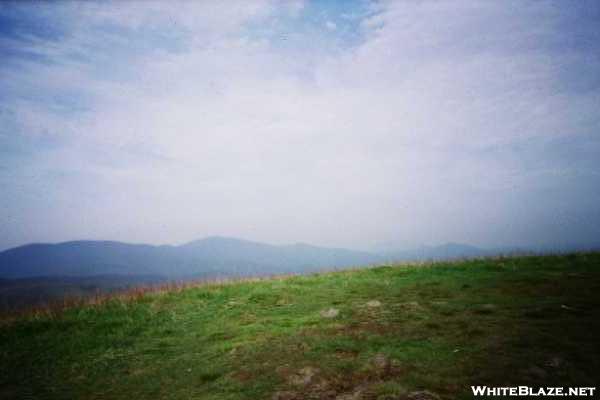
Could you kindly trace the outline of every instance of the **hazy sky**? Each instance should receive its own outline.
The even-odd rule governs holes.
[[[207,1],[181,2],[0,2],[0,249],[34,241],[53,242],[75,239],[111,239],[133,242],[180,243],[210,235],[225,235],[275,243],[301,242],[355,248],[408,247],[452,241],[488,246],[600,242],[600,1],[262,1]]]

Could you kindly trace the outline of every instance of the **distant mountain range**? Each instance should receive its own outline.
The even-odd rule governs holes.
[[[365,265],[382,261],[382,256],[370,253],[342,249],[317,247],[305,244],[298,244],[278,246],[237,239],[221,237],[209,237],[179,246],[157,246],[106,241],[77,241],[54,244],[31,244],[7,250],[0,253],[0,278],[11,279],[47,276],[64,276],[77,277],[99,275],[140,275],[161,276],[167,279],[182,279],[229,276],[265,275],[313,271],[325,268]]]
[[[359,266],[380,262],[383,257],[374,254],[343,249],[324,248],[303,244],[277,246],[237,239],[220,237],[210,237],[178,246],[157,246],[106,241],[76,241],[54,244],[30,244],[0,252],[0,310],[9,311],[62,299],[66,296],[85,297],[99,292],[103,293],[121,290],[140,285],[153,285],[171,281],[196,280],[310,272],[337,267]]]
[[[20,306],[37,303],[67,295],[82,296],[89,294],[118,290],[137,285],[155,284],[168,281],[176,281],[298,273],[304,273],[346,267],[415,260],[435,260],[478,257],[500,254],[512,254],[525,252],[518,249],[503,249],[487,250],[463,244],[451,243],[439,246],[425,246],[413,250],[381,253],[362,252],[344,249],[319,247],[306,244],[272,245],[227,237],[209,237],[179,246],[132,244],[110,241],[74,241],[55,244],[30,244],[0,252],[0,307],[11,309],[16,305]]]
[[[357,266],[388,262],[415,260],[434,260],[488,256],[498,254],[524,253],[522,249],[512,248],[488,250],[464,244],[450,243],[438,246],[425,246],[411,250],[380,253],[364,252],[338,248],[319,247],[301,243],[289,245],[273,245],[238,239],[214,236],[177,246],[163,245],[130,244],[112,241],[74,241],[55,244],[29,244],[0,252],[0,279],[16,279],[38,277],[87,277],[99,275],[151,276],[174,280],[196,278],[263,275],[308,272],[337,267]]]

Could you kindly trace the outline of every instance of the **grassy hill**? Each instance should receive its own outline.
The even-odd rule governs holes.
[[[392,266],[276,279],[211,285],[118,298],[102,304],[74,307],[59,313],[40,313],[5,322],[0,328],[0,398],[97,399],[384,399],[471,398],[470,385],[597,386],[600,366],[600,253],[562,256],[526,257],[406,266]]]

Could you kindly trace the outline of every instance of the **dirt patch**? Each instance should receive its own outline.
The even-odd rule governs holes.
[[[399,361],[390,358],[386,355],[382,353],[379,353],[372,357],[367,366],[366,373],[362,376],[368,381],[385,380],[398,377],[405,374],[406,368],[401,365]]]
[[[331,373],[312,366],[306,366],[298,370],[285,366],[279,367],[276,371],[283,379],[287,387],[282,388],[273,395],[272,399],[279,400],[317,399],[332,400],[359,400],[376,399],[375,385],[388,380],[393,380],[404,373],[404,370],[396,360],[391,359],[383,353],[377,353],[360,370],[347,374]]]

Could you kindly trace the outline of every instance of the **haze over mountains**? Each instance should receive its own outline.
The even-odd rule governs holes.
[[[464,244],[450,243],[438,246],[426,246],[404,251],[370,252],[321,247],[300,243],[285,245],[274,245],[227,237],[213,236],[176,246],[164,245],[131,244],[114,241],[75,241],[53,244],[29,244],[0,252],[0,279],[17,279],[39,277],[87,277],[103,275],[154,276],[169,280],[198,279],[216,277],[246,276],[309,272],[321,269],[368,265],[375,263],[415,260],[433,260],[476,257],[520,252],[524,249],[512,248],[484,249]]]
[[[265,275],[279,273],[306,272],[321,268],[368,264],[382,260],[381,256],[371,253],[340,249],[318,247],[305,244],[298,244],[278,246],[237,239],[221,237],[210,237],[177,246],[156,246],[141,244],[132,244],[110,241],[77,241],[54,244],[32,244],[11,249],[0,253],[0,277],[10,279],[45,276],[87,276],[113,274],[128,275],[150,275],[161,276],[167,279],[179,279],[232,276]]]
[[[0,308],[14,309],[58,299],[67,296],[83,296],[141,285],[152,285],[172,281],[196,280],[298,273],[307,273],[328,269],[415,260],[435,260],[478,257],[505,254],[524,253],[520,248],[484,249],[464,244],[450,243],[438,246],[424,246],[412,250],[380,252],[367,252],[336,248],[321,247],[300,243],[288,245],[273,245],[233,238],[213,236],[176,246],[164,245],[131,244],[113,241],[73,241],[55,244],[30,244],[0,252]]]

